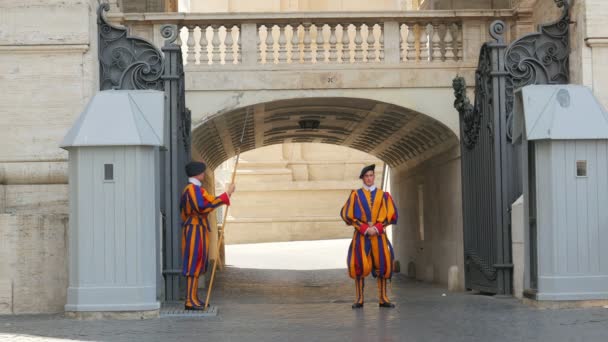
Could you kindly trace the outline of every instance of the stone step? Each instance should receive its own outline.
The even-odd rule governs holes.
[[[292,170],[285,168],[267,169],[269,168],[251,169],[241,169],[237,170],[237,175],[239,183],[243,184],[250,183],[269,182],[292,181]]]

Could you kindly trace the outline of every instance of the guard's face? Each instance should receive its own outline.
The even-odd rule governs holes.
[[[202,173],[196,176],[196,177],[199,181],[203,182],[205,175],[205,173]]]
[[[374,186],[375,179],[375,175],[374,171],[373,171],[369,170],[371,171],[366,172],[363,177],[363,182],[366,186],[371,187],[373,184]]]

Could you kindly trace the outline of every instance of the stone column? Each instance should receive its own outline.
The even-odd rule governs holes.
[[[248,66],[256,65],[258,58],[258,47],[257,43],[258,39],[258,29],[256,23],[243,23],[241,26],[241,52],[240,50],[243,65]]]
[[[391,21],[389,22],[384,22],[383,24],[384,38],[385,60],[384,62],[388,64],[398,64],[400,61],[400,28],[398,22]]]

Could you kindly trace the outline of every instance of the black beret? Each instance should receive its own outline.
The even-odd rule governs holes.
[[[186,173],[188,177],[191,177],[196,176],[205,172],[206,168],[206,164],[205,163],[193,161],[188,163],[185,168]]]
[[[373,164],[365,167],[361,170],[360,177],[358,178],[362,179],[367,172],[370,171],[375,171],[375,164]]]

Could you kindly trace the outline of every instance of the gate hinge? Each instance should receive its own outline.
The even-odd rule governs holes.
[[[492,266],[495,268],[499,269],[504,268],[512,268],[515,266],[512,264],[493,264]]]

